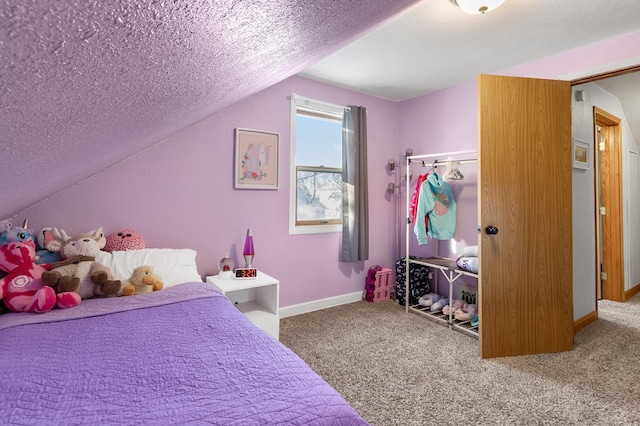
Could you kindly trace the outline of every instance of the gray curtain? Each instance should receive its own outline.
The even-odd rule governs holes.
[[[366,107],[350,106],[345,109],[343,117],[342,195],[343,223],[341,261],[352,262],[368,260],[369,244],[368,197],[367,158],[367,140]]]

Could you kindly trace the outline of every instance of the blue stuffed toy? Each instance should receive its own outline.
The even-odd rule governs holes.
[[[48,228],[43,228],[37,237],[37,243],[36,262],[37,264],[50,263],[54,263],[62,260],[62,257],[59,252],[55,252],[51,251],[46,248],[49,242],[51,242],[54,238],[51,233],[52,227],[46,227]]]
[[[5,228],[0,234],[0,246],[4,245],[10,242],[22,242],[31,245],[35,250],[36,246],[36,236],[30,231],[26,228],[28,223],[26,218],[22,227],[16,226],[15,227],[9,222],[6,223]]]
[[[41,231],[39,236],[36,236],[31,230],[27,229],[28,223],[28,219],[25,219],[22,227],[18,226],[13,226],[9,221],[5,225],[5,229],[0,234],[0,247],[11,242],[23,242],[33,247],[36,251],[36,264],[53,263],[61,260],[60,254],[56,252],[52,252],[46,249],[46,243],[53,238],[50,234],[51,228],[45,228]]]

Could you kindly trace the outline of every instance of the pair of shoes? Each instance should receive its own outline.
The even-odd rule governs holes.
[[[444,297],[439,300],[431,305],[430,310],[432,312],[434,312],[441,311],[444,306],[448,305],[449,301],[449,298],[445,297]]]
[[[461,321],[466,321],[470,320],[476,316],[477,314],[477,306],[473,304],[468,304],[466,308],[464,309],[457,310],[454,315],[455,319]]]
[[[430,307],[434,303],[440,300],[441,298],[440,294],[434,293],[428,293],[419,298],[418,302],[420,306],[426,307]]]
[[[473,327],[477,327],[479,324],[479,316],[477,313],[472,319],[470,323],[471,326]]]
[[[456,311],[461,309],[465,309],[467,305],[468,304],[461,299],[454,299],[452,304],[444,306],[442,310],[443,314],[448,315],[449,315],[450,311],[451,313],[455,313]]]

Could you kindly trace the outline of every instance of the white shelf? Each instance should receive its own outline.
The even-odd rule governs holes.
[[[206,277],[206,281],[222,292],[249,319],[259,327],[279,340],[279,281],[268,275],[258,271],[257,277],[253,279],[220,278],[216,275]]]
[[[234,305],[255,323],[261,320],[272,318],[274,314],[255,301]]]
[[[409,293],[410,285],[408,273],[405,284],[407,295],[405,303],[407,312],[411,311],[436,321],[447,325],[450,329],[454,329],[478,338],[479,336],[478,326],[471,326],[470,321],[461,321],[454,318],[452,312],[447,315],[441,312],[443,311],[431,312],[429,308],[418,305],[409,305]],[[463,270],[458,268],[454,259],[439,257],[430,257],[428,258],[421,258],[413,259],[407,258],[407,265],[414,263],[434,268],[439,269],[447,280],[449,285],[449,297],[453,298],[453,283],[461,276],[466,276],[478,278],[478,274]]]

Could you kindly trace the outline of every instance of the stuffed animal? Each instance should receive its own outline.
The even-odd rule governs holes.
[[[122,295],[127,296],[138,294],[143,294],[162,289],[164,285],[159,275],[155,274],[152,266],[147,265],[143,265],[134,269],[131,277],[123,283]]]
[[[115,296],[121,290],[121,281],[114,280],[110,269],[94,260],[106,242],[101,227],[88,233],[81,233],[70,238],[65,231],[54,227],[51,232],[54,239],[47,244],[47,249],[54,252],[59,252],[63,260],[53,265],[53,270],[42,273],[42,280],[55,289],[57,293],[73,291],[79,294],[83,300],[95,296]]]
[[[35,248],[29,244],[14,241],[0,247],[0,268],[9,274],[0,280],[0,296],[8,309],[14,312],[33,312],[42,313],[50,310],[55,306],[66,308],[77,306],[82,299],[75,293],[61,293],[57,295],[52,287],[45,285],[40,276],[49,269],[49,265],[41,265],[35,264]]]
[[[55,252],[49,251],[46,247],[54,238],[51,233],[52,227],[45,227],[37,234],[36,247],[36,263],[42,264],[43,263],[53,263],[62,260],[59,252]]]
[[[6,244],[10,242],[24,242],[27,244],[32,245],[35,250],[36,244],[36,238],[34,234],[26,228],[29,220],[25,220],[22,228],[18,226],[14,227],[10,222],[5,223],[5,228],[0,234],[0,245]]]
[[[107,236],[104,251],[110,252],[117,251],[136,250],[145,248],[145,242],[140,234],[133,230],[127,229],[123,229]]]
[[[51,228],[45,228],[37,235],[27,228],[28,224],[28,219],[26,219],[21,227],[13,227],[10,222],[6,222],[4,231],[0,232],[0,246],[12,241],[22,241],[34,246],[36,249],[36,264],[52,263],[61,260],[59,254],[46,250],[46,243],[53,237],[50,237],[50,232]]]

